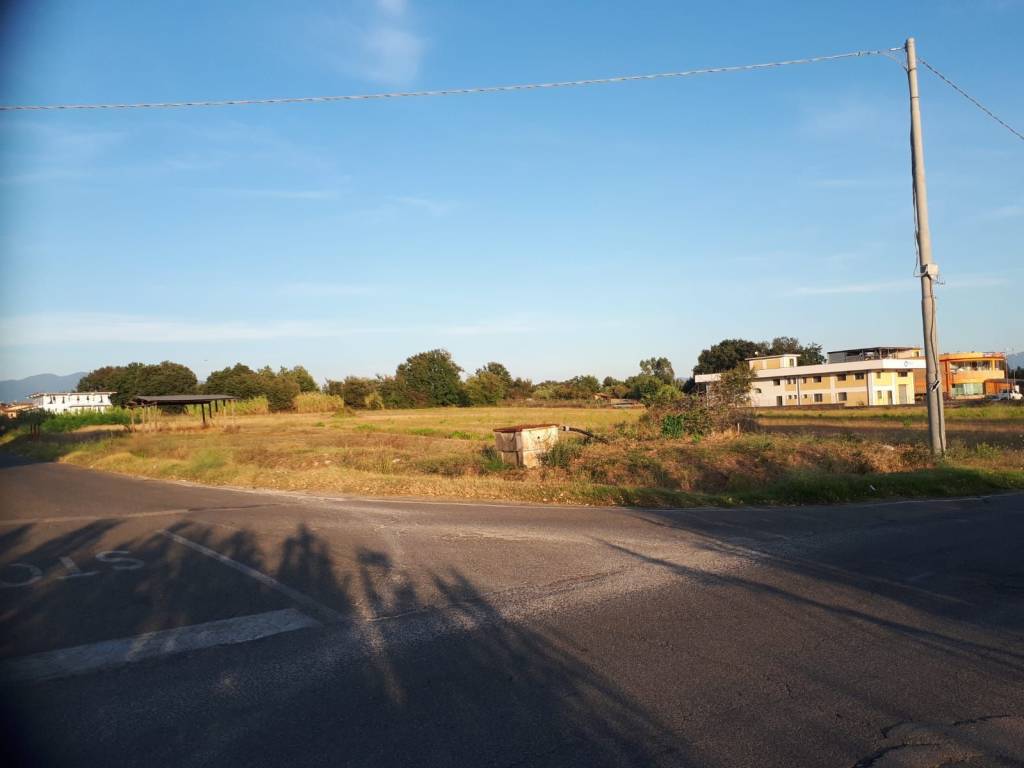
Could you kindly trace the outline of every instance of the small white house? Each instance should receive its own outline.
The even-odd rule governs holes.
[[[116,392],[112,391],[102,391],[98,392],[43,392],[30,395],[29,400],[38,408],[55,413],[82,411],[103,411],[113,406],[110,397]]]

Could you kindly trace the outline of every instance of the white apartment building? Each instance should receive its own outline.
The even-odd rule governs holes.
[[[77,411],[102,411],[112,407],[111,396],[116,393],[112,391],[102,391],[100,392],[41,392],[30,395],[29,399],[35,407],[54,413],[61,413]]]
[[[854,406],[871,406],[913,404],[915,395],[915,371],[922,372],[925,367],[925,359],[918,357],[874,357],[837,352],[828,354],[830,359],[843,361],[812,365],[798,365],[797,354],[786,354],[748,358],[747,362],[755,372],[756,378],[751,387],[750,402],[755,407],[809,406],[827,404]],[[721,373],[696,375],[695,382],[712,388],[720,378]]]

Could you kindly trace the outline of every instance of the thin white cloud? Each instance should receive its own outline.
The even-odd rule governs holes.
[[[95,343],[204,343],[337,338],[364,335],[399,334],[430,334],[442,338],[448,336],[483,336],[532,333],[536,327],[523,320],[513,318],[498,322],[404,326],[345,326],[330,322],[298,321],[197,321],[98,313],[51,313],[21,315],[0,319],[0,347],[17,347],[62,344]]]
[[[910,281],[898,281],[877,282],[869,283],[848,283],[839,285],[823,286],[801,286],[794,288],[788,293],[792,296],[809,296],[847,294],[863,294],[893,291],[908,289],[914,285]]]
[[[891,120],[891,116],[887,116],[878,105],[859,98],[848,97],[826,106],[816,106],[805,110],[799,125],[800,133],[818,139],[834,139],[847,138],[873,132]]]
[[[1004,220],[1024,217],[1024,205],[1020,204],[1008,204],[983,213],[980,218],[987,220]]]
[[[208,191],[231,196],[283,200],[299,200],[310,201],[335,199],[338,191],[330,189],[300,189],[278,188],[216,188]]]
[[[451,201],[409,196],[394,197],[394,201],[403,205],[424,211],[435,217],[439,217],[448,214],[456,208],[457,204]]]
[[[404,0],[377,0],[371,4],[362,6],[349,5],[347,14],[317,20],[316,36],[323,41],[326,59],[335,67],[348,74],[390,85],[403,85],[414,81],[418,75],[427,46],[424,38],[418,33],[409,4]]]
[[[787,293],[791,296],[819,296],[853,294],[867,294],[914,290],[917,285],[917,278],[909,278],[902,280],[861,283],[847,283],[835,285],[815,286],[797,286]],[[962,275],[947,279],[942,277],[942,286],[947,289],[995,287],[1007,284],[1007,280],[1001,277],[980,275]]]
[[[894,178],[852,177],[837,177],[833,178],[825,178],[808,181],[809,186],[819,189],[868,189],[882,187],[894,186],[900,183],[910,183]]]
[[[0,184],[32,184],[71,180],[89,176],[97,162],[104,159],[127,139],[127,133],[119,131],[64,128],[43,123],[27,122],[3,128],[0,132],[0,144],[4,151],[4,166],[19,169],[0,178]]]
[[[406,0],[376,0],[375,4],[380,11],[395,17],[400,18],[407,13],[408,7]]]

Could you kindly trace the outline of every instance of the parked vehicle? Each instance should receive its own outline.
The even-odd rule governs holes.
[[[1024,394],[1014,391],[1006,391],[993,395],[991,399],[994,401],[1019,401],[1024,400]]]

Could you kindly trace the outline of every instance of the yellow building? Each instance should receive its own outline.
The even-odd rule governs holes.
[[[915,371],[923,378],[925,364],[924,357],[913,353],[918,348],[876,348],[872,350],[846,350],[828,353],[830,362],[813,365],[799,365],[796,353],[748,358],[747,362],[757,375],[749,396],[754,407],[789,407],[831,404],[849,406],[863,406],[913,404],[915,395]],[[702,374],[695,376],[695,382],[713,388],[721,374]],[[880,349],[888,350],[886,357],[872,354]]]

